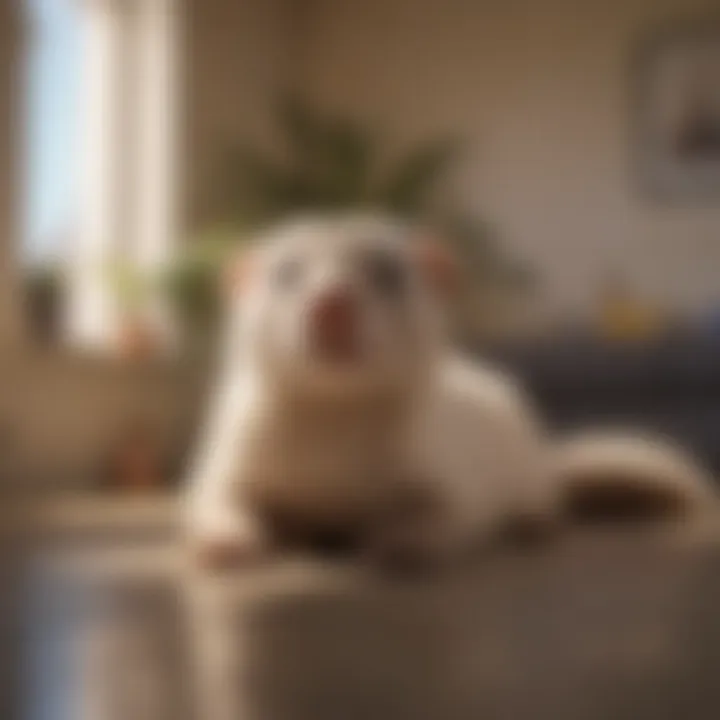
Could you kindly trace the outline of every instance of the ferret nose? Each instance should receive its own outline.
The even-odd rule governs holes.
[[[359,314],[357,302],[349,289],[339,287],[328,290],[315,300],[311,309],[310,320],[316,348],[325,355],[345,358],[356,355],[358,350],[358,334]]]
[[[357,324],[357,304],[351,293],[346,288],[335,288],[327,291],[317,299],[312,310],[313,320],[317,327],[330,331],[352,328]]]

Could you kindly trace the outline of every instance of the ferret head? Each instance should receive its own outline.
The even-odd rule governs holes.
[[[273,382],[296,391],[315,393],[348,393],[399,390],[419,381],[443,345],[442,305],[439,301],[438,284],[445,269],[440,255],[427,253],[431,246],[414,237],[412,230],[391,220],[373,217],[343,217],[295,221],[273,230],[241,262],[241,281],[232,294],[241,351],[248,363]]]

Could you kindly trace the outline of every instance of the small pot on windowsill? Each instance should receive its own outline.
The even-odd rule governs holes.
[[[62,298],[62,290],[59,274],[55,268],[40,268],[31,272],[25,281],[25,299],[32,336],[38,343],[45,347],[54,345],[59,338]]]
[[[121,359],[134,361],[151,359],[156,356],[159,348],[159,337],[149,321],[139,315],[133,314],[126,314],[120,321],[117,339],[117,352]]]
[[[155,495],[168,487],[166,463],[156,427],[145,419],[141,418],[132,421],[122,428],[110,449],[107,468],[107,479],[111,489],[126,494],[145,496]]]

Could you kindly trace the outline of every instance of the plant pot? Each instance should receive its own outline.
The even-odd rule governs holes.
[[[130,426],[125,437],[120,439],[110,455],[109,478],[114,489],[126,493],[147,494],[157,492],[166,486],[166,474],[160,446],[152,428],[143,426]]]
[[[159,342],[157,335],[150,326],[148,322],[140,318],[128,317],[122,321],[119,330],[117,344],[118,353],[121,358],[131,360],[143,360],[154,356],[158,350]]]
[[[61,304],[62,296],[61,289],[57,283],[41,278],[29,281],[26,291],[26,301],[27,315],[32,336],[37,341],[44,346],[54,345],[59,336],[61,320]]]
[[[163,488],[164,482],[162,477],[152,463],[153,458],[134,457],[131,450],[127,450],[125,457],[121,457],[119,461],[120,468],[119,483],[119,488],[122,492],[137,494],[151,494]]]

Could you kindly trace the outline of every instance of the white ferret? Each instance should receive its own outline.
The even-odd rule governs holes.
[[[703,509],[713,497],[712,483],[684,452],[646,438],[615,434],[582,436],[557,442],[547,437],[517,383],[495,370],[462,358],[451,348],[442,313],[450,266],[437,248],[413,236],[412,228],[382,217],[343,216],[300,220],[276,228],[242,259],[243,279],[231,287],[220,374],[206,431],[188,483],[187,520],[190,536],[206,560],[249,559],[281,542],[340,534],[381,555],[416,560],[458,557],[464,551],[518,519],[546,520],[607,505],[616,512],[629,504],[665,513]]]

